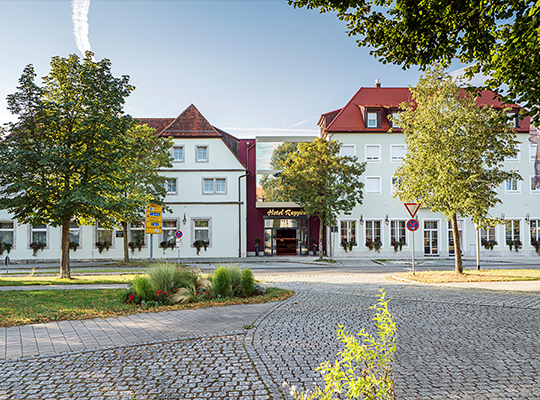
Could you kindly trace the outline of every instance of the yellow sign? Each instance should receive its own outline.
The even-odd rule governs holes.
[[[146,234],[162,234],[162,206],[154,204],[147,204],[146,209]]]

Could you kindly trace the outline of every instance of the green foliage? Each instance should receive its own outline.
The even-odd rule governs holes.
[[[537,78],[540,67],[540,58],[535,56],[539,52],[538,40],[540,9],[537,2],[521,0],[501,2],[495,0],[479,1],[437,1],[411,2],[387,0],[288,0],[296,7],[319,8],[321,12],[335,12],[339,19],[345,21],[349,36],[358,36],[358,45],[372,48],[371,53],[383,63],[393,63],[406,69],[414,65],[425,67],[437,61],[447,65],[456,58],[465,65],[470,65],[466,74],[470,77],[479,72],[488,78],[483,86],[505,96],[508,104],[517,103],[522,105],[536,121],[536,125],[540,126],[540,85],[531,85]]]
[[[287,191],[304,210],[309,217],[315,216],[319,218],[320,223],[319,236],[319,245],[320,257],[322,258],[323,225],[330,226],[336,225],[337,213],[350,213],[356,205],[362,203],[363,196],[362,189],[364,185],[360,178],[365,170],[365,163],[359,163],[356,156],[340,156],[341,144],[335,140],[329,141],[318,138],[312,143],[298,143],[298,152],[290,153],[285,162],[286,168],[280,175]]]
[[[381,241],[377,239],[378,240],[369,240],[365,242],[366,247],[368,247],[370,251],[375,250],[376,252],[380,252],[380,248],[382,247],[382,243]]]
[[[36,242],[32,242],[29,246],[33,251],[33,256],[37,256],[37,251],[39,250],[44,251],[42,250],[46,247],[46,243]]]
[[[271,202],[285,202],[292,201],[291,196],[288,194],[284,183],[280,176],[273,176],[265,175],[260,181],[261,188],[263,189],[266,201]],[[292,142],[283,142],[273,152],[270,163],[270,169],[279,171],[285,169],[287,160],[289,156],[297,151],[298,143]]]
[[[442,212],[452,223],[456,249],[462,249],[457,231],[457,217],[470,217],[475,225],[488,225],[494,222],[489,216],[489,210],[501,202],[494,189],[510,178],[522,179],[516,171],[503,171],[505,158],[516,154],[517,137],[504,120],[504,110],[500,111],[488,106],[477,107],[475,97],[460,89],[451,77],[443,72],[442,67],[435,66],[428,69],[415,88],[411,88],[413,102],[401,104],[400,123],[405,136],[408,152],[403,162],[394,174],[401,180],[393,196],[404,202],[418,202],[436,212]],[[456,272],[462,273],[461,251],[456,251]]]
[[[228,268],[222,266],[217,268],[214,272],[212,280],[212,284],[213,290],[216,294],[222,296],[226,296],[230,294],[231,290],[231,277]]]
[[[239,268],[238,264],[230,264],[232,265],[227,265],[226,268],[228,269],[230,277],[231,277],[231,286],[233,287],[237,287],[241,285],[242,272]]]
[[[107,251],[108,251],[112,244],[112,243],[108,241],[105,241],[101,242],[96,242],[95,244],[98,249],[99,253],[101,254],[104,249]]]
[[[506,240],[506,243],[509,247],[510,251],[512,251],[514,249],[517,254],[522,247],[522,242],[518,239],[514,240]]]
[[[394,358],[394,353],[396,349],[396,327],[388,308],[388,302],[385,298],[385,293],[382,289],[377,304],[370,308],[377,310],[373,319],[377,331],[377,335],[370,334],[363,329],[355,336],[339,324],[337,331],[338,338],[345,348],[337,354],[338,359],[334,362],[326,361],[315,370],[324,373],[325,386],[324,391],[317,387],[314,392],[298,392],[294,386],[291,389],[291,395],[296,399],[319,399],[330,400],[336,398],[336,394],[343,393],[349,398],[360,398],[368,400],[396,400],[395,387],[395,377],[393,372]]]
[[[345,238],[341,240],[340,244],[342,248],[343,248],[345,252],[350,251],[352,251],[352,248],[358,244],[353,240],[351,241],[347,241]]]
[[[208,241],[200,240],[196,240],[193,244],[193,245],[196,249],[196,254],[199,255],[202,248],[206,251],[208,246],[209,246],[209,242]]]
[[[241,285],[240,285],[245,291],[247,296],[249,296],[252,294],[254,286],[254,277],[253,273],[250,269],[246,268],[242,270],[241,277]]]
[[[481,241],[481,245],[487,250],[493,250],[494,246],[498,245],[498,242],[494,240],[490,240],[482,239]]]
[[[165,262],[155,264],[148,272],[149,279],[155,291],[161,290],[166,291],[169,293],[173,293],[182,287],[188,287],[196,284],[199,275],[194,271],[179,267],[174,264]]]
[[[133,283],[133,287],[136,294],[141,301],[151,301],[154,299],[156,292],[153,288],[150,281],[147,277],[139,276],[134,279]]]
[[[394,252],[401,251],[403,246],[406,244],[404,241],[397,241],[394,239],[392,239],[391,242],[391,246],[395,247],[394,248]]]

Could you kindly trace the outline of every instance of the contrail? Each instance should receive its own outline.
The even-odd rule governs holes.
[[[76,45],[78,49],[84,57],[86,51],[91,51],[91,46],[88,37],[88,32],[89,28],[88,23],[88,13],[90,4],[90,0],[72,0],[72,12],[73,30],[75,38]]]

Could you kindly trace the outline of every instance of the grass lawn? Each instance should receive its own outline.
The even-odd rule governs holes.
[[[72,279],[63,279],[52,276],[0,276],[0,286],[21,286],[44,285],[66,285],[89,284],[117,284],[126,283],[133,280],[137,274],[130,273],[115,275],[82,275],[78,276],[72,273]]]
[[[285,300],[295,293],[291,291],[269,287],[267,294],[262,296],[255,296],[247,298],[232,298],[218,299],[183,305],[159,306],[146,309],[136,305],[128,305],[121,302],[118,296],[125,290],[119,289],[87,290],[43,290],[21,291],[8,291],[0,292],[0,327],[5,327],[62,320],[75,320],[112,317],[147,312],[166,311],[238,304],[252,304]]]
[[[425,283],[440,283],[483,282],[518,281],[540,280],[540,270],[526,269],[498,269],[494,270],[464,270],[464,274],[457,274],[453,271],[427,271],[417,272],[413,276],[411,272],[394,274],[398,277]]]

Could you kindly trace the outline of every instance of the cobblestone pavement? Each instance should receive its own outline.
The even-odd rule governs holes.
[[[335,338],[335,326],[341,323],[354,332],[364,328],[372,331],[371,320],[373,311],[368,308],[375,303],[379,289],[384,288],[391,299],[390,308],[398,327],[398,349],[396,355],[397,389],[399,399],[540,399],[540,295],[535,293],[507,292],[427,286],[388,281],[381,275],[346,274],[342,275],[269,275],[262,278],[276,286],[297,290],[297,295],[277,307],[267,310],[245,334],[231,334],[187,340],[177,340],[85,352],[0,362],[0,399],[63,398],[98,399],[219,399],[285,399],[289,397],[282,386],[283,381],[308,388],[321,377],[313,371],[320,362],[332,358],[340,347]]]

